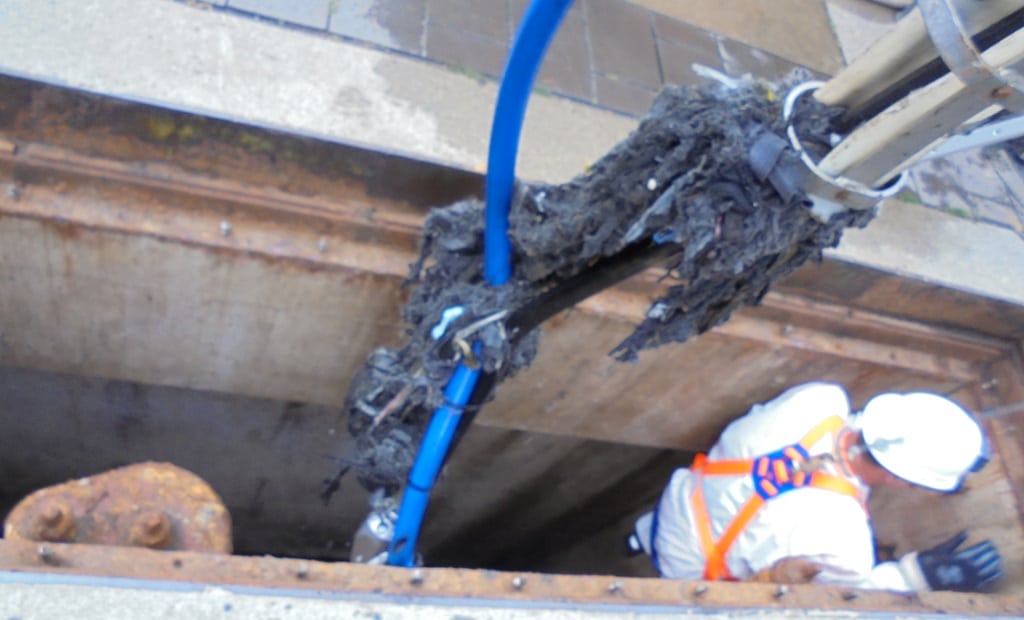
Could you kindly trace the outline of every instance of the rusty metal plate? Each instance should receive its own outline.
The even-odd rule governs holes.
[[[147,462],[120,468],[94,476],[71,481],[37,491],[24,499],[11,511],[4,523],[4,535],[6,539],[49,542],[69,542],[98,545],[141,546],[153,549],[202,551],[229,554],[232,550],[230,514],[219,497],[207,483],[193,473],[171,464]]]
[[[611,605],[621,612],[624,606],[675,606],[684,609],[763,611],[782,614],[794,609],[893,613],[902,616],[929,614],[1024,616],[1024,598],[1019,596],[962,594],[950,592],[903,594],[816,585],[783,586],[757,583],[689,582],[675,580],[562,575],[437,568],[405,568],[266,557],[230,556],[190,552],[155,552],[149,549],[12,541],[0,541],[0,570],[26,572],[181,581],[229,586],[247,586],[314,591],[320,596],[344,593],[348,598],[370,597],[387,600],[400,600],[405,604],[426,604],[441,599],[490,601],[509,606],[527,603],[539,607],[572,604]]]

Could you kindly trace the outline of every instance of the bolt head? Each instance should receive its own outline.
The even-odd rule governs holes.
[[[1014,90],[1011,87],[1007,86],[1001,86],[994,89],[991,93],[991,98],[998,100],[1003,100],[1011,96]]]
[[[41,561],[49,565],[58,565],[60,561],[55,552],[49,545],[44,544],[37,546],[37,554]]]
[[[421,585],[424,581],[424,574],[422,570],[417,568],[413,570],[410,576],[410,583],[413,585]]]
[[[54,526],[58,524],[64,516],[64,511],[60,505],[52,505],[45,508],[40,514],[40,521],[49,526]]]
[[[36,516],[32,528],[32,537],[40,541],[61,542],[68,542],[74,539],[77,531],[77,525],[71,510],[66,506],[60,503],[53,503],[44,506]]]
[[[168,517],[162,511],[149,511],[139,516],[131,527],[129,535],[130,542],[134,545],[158,549],[167,548],[170,544],[172,537],[172,528]]]

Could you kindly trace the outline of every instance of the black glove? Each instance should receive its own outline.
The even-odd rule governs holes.
[[[989,539],[964,549],[957,550],[967,538],[967,532],[960,532],[956,536],[929,550],[918,552],[916,559],[927,582],[932,590],[950,590],[964,592],[979,592],[989,589],[1003,577],[1001,555]]]

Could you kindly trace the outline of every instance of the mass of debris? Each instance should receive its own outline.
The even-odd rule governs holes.
[[[748,155],[754,142],[766,132],[782,136],[781,97],[802,77],[796,74],[779,85],[750,81],[738,87],[668,87],[658,96],[649,113],[625,140],[573,181],[560,185],[518,183],[510,210],[510,234],[514,252],[512,281],[494,288],[485,280],[483,250],[484,204],[472,199],[432,211],[425,224],[420,259],[412,266],[408,284],[414,288],[402,315],[408,327],[404,347],[376,349],[350,385],[345,407],[358,452],[348,461],[365,487],[395,489],[403,483],[430,415],[443,401],[443,388],[460,360],[493,376],[495,385],[530,364],[537,352],[539,329],[524,335],[508,328],[505,319],[518,309],[531,306],[544,292],[633,246],[671,244],[679,248],[664,265],[668,285],[633,333],[610,353],[621,361],[635,361],[644,349],[685,341],[727,320],[735,309],[760,302],[771,284],[838,243],[844,228],[866,226],[875,212],[844,210],[823,221],[812,214],[805,195],[785,197],[752,169]],[[825,150],[840,110],[826,108],[807,97],[797,109],[797,129],[804,143]]]

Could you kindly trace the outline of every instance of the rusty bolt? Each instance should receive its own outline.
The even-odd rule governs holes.
[[[141,515],[132,526],[130,532],[130,542],[134,545],[158,549],[167,547],[171,541],[172,535],[171,525],[166,515],[159,511],[149,511]]]
[[[424,581],[424,574],[422,570],[417,568],[412,571],[410,578],[410,584],[416,586],[421,585]]]
[[[33,536],[36,540],[54,542],[67,542],[73,540],[77,530],[75,518],[69,509],[64,504],[56,503],[45,506],[36,516],[33,528]]]
[[[523,576],[517,576],[512,579],[512,587],[516,590],[521,590],[525,587],[526,580]]]
[[[1003,100],[1007,98],[1012,94],[1013,90],[1008,86],[1001,86],[992,90],[991,97],[996,100]]]
[[[49,545],[43,544],[37,547],[37,552],[38,556],[43,563],[53,566],[59,565],[60,561],[55,552]]]

